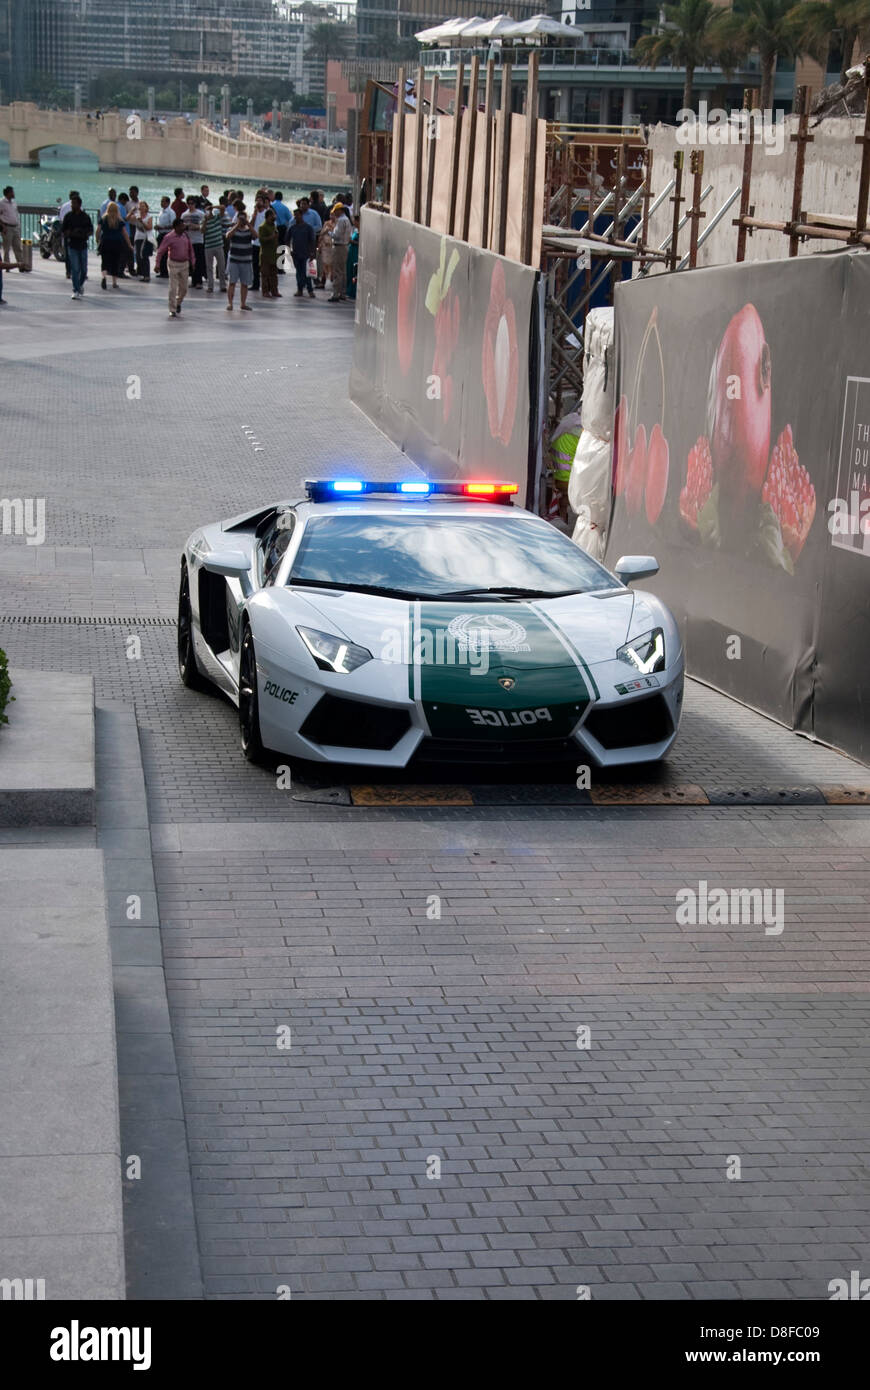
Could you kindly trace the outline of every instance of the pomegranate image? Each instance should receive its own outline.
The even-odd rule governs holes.
[[[762,501],[771,506],[780,524],[783,542],[794,562],[801,552],[815,515],[816,505],[815,491],[806,468],[800,464],[794,443],[791,425],[786,425],[774,446],[762,492]]]
[[[667,491],[669,467],[669,448],[660,424],[656,423],[651,431],[647,453],[645,497],[646,513],[650,525],[655,525],[662,511]]]
[[[443,421],[448,422],[452,405],[453,389],[453,378],[449,370],[453,354],[458,343],[460,327],[460,303],[456,292],[451,290],[441,302],[435,316],[435,349],[432,366],[432,375],[439,379],[441,396]]]
[[[737,521],[747,502],[760,496],[770,452],[771,406],[771,358],[762,323],[754,305],[748,303],[731,319],[724,334],[711,370],[708,393],[707,433],[715,478],[720,487],[720,503],[724,517]]]
[[[698,531],[698,515],[710,496],[713,485],[713,470],[709,440],[702,434],[688,454],[686,482],[680,494],[679,503],[679,510],[682,517],[693,530]]]
[[[399,273],[397,300],[397,345],[399,366],[403,376],[409,373],[413,357],[415,338],[417,307],[417,275],[416,256],[413,247],[408,245]]]
[[[632,515],[640,512],[647,475],[647,438],[645,426],[639,423],[636,430],[634,443],[629,457],[626,487],[625,492],[627,509]]]
[[[627,471],[629,448],[628,434],[629,430],[628,415],[629,410],[627,397],[623,395],[619,402],[614,419],[612,454],[613,485],[616,496],[620,496],[624,493],[627,480]]]
[[[483,329],[482,360],[482,380],[487,401],[489,430],[492,438],[508,446],[513,432],[517,403],[517,392],[519,377],[519,357],[514,304],[507,295],[504,271],[500,261],[494,264],[490,288],[490,298]]]

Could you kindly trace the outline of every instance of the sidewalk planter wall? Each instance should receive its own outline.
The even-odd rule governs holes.
[[[855,252],[697,270],[628,283],[616,288],[617,404],[614,434],[614,498],[606,560],[611,567],[622,553],[655,553],[662,573],[648,586],[662,595],[683,626],[689,672],[784,723],[870,762],[870,732],[865,714],[870,702],[870,357],[867,345],[866,306],[870,297],[870,257]]]
[[[520,501],[534,493],[538,451],[538,271],[400,218],[363,209],[356,310],[356,326],[349,394],[356,404],[431,477],[501,479],[518,482]]]
[[[0,648],[0,725],[8,723],[8,717],[5,712],[7,704],[14,699],[10,693],[12,683],[8,671],[7,658],[5,652]]]

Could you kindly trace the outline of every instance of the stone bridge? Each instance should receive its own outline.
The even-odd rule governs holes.
[[[270,140],[243,123],[238,139],[219,134],[199,119],[190,124],[181,117],[164,123],[136,115],[104,114],[98,117],[84,113],[44,110],[31,103],[16,102],[0,108],[0,140],[8,141],[11,165],[38,165],[40,149],[56,145],[73,146],[97,155],[101,171],[132,170],[139,172],[194,173],[222,178],[313,186],[345,182],[345,154],[295,143]]]

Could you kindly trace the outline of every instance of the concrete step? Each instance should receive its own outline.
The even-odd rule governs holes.
[[[0,1132],[0,1280],[32,1280],[30,1298],[115,1300],[125,1298],[121,1165],[113,994],[102,852],[93,848],[20,848],[6,844],[0,851],[0,1094],[3,1098]],[[14,1286],[4,1297],[28,1297]]]
[[[92,676],[11,669],[13,701],[7,705],[8,724],[0,726],[0,827],[94,825],[95,819],[94,693]]]

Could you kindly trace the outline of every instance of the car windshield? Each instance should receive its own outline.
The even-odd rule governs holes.
[[[424,598],[473,597],[500,592],[521,596],[550,596],[621,587],[605,569],[544,520],[523,515],[436,516],[409,512],[404,515],[351,513],[314,517],[306,525],[288,582],[366,590],[381,589]]]

